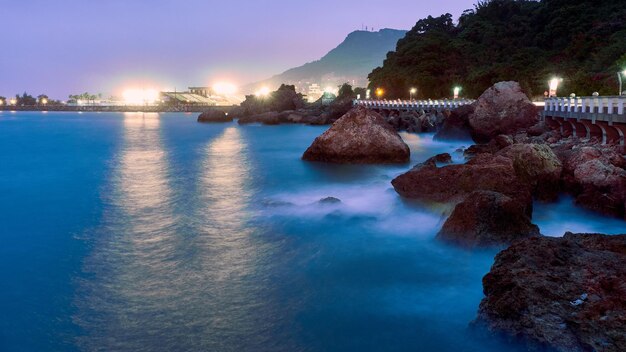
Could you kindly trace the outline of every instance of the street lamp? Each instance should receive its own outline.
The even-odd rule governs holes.
[[[462,89],[462,88],[457,86],[457,87],[454,88],[454,99],[458,99],[459,98],[459,94]]]
[[[619,96],[623,95],[622,84],[622,76],[623,74],[626,78],[626,70],[617,73],[618,77],[619,85]]]
[[[414,94],[416,94],[417,90],[416,88],[411,88],[410,91],[410,100],[414,100],[413,99]]]
[[[557,95],[558,86],[559,84],[562,80],[561,78],[557,78],[555,77],[549,81],[549,97],[556,97]]]
[[[381,88],[377,88],[376,91],[376,95],[378,98],[379,100],[384,94],[384,90]]]

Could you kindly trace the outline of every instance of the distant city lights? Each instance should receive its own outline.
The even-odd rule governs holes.
[[[269,95],[270,91],[271,90],[267,87],[265,86],[261,88],[255,93],[256,96],[261,97],[265,97]]]
[[[213,85],[213,89],[216,94],[221,95],[232,95],[236,93],[238,89],[237,86],[231,83],[227,82],[218,82]]]
[[[338,88],[334,88],[330,86],[328,86],[324,89],[324,93],[329,94],[338,95]]]
[[[159,100],[160,94],[158,90],[154,89],[128,89],[123,92],[122,97],[126,105],[138,105],[153,104]],[[81,101],[77,102],[80,106]]]

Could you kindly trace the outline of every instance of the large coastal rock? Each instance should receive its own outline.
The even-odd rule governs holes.
[[[533,195],[542,200],[553,200],[557,198],[560,188],[559,184],[562,170],[562,165],[559,159],[548,145],[532,144],[513,144],[500,151],[499,155],[507,157],[511,159],[517,176],[531,187],[533,191]]]
[[[337,163],[371,164],[376,163],[405,163],[409,161],[410,155],[410,149],[398,134],[384,119],[381,115],[361,107],[356,107],[338,120],[325,132],[321,136],[317,137],[311,146],[303,154],[303,160]]]
[[[477,247],[488,247],[506,245],[510,244],[516,240],[540,235],[538,227],[532,223],[522,204],[514,199],[500,193],[489,191],[476,191],[467,196],[465,200],[458,204],[437,235],[438,239],[468,248]]]
[[[486,325],[490,330],[527,341],[533,347],[547,347],[560,352],[577,352],[588,351],[611,352],[626,351],[626,235],[573,234],[567,233],[564,238],[537,237],[519,241],[497,255],[492,269],[483,279],[485,297],[480,305],[477,322]]]
[[[453,204],[463,201],[467,195],[478,190],[492,191],[501,193],[510,197],[523,204],[525,213],[529,215],[532,213],[532,200],[529,186],[520,180],[516,175],[512,160],[506,157],[487,154],[480,154],[465,164],[458,164],[439,167],[433,161],[418,165],[409,171],[395,178],[392,182],[394,189],[403,197],[417,200],[428,203],[444,203]]]
[[[215,123],[232,122],[233,120],[232,116],[230,116],[223,111],[219,110],[210,110],[200,114],[197,120],[198,122],[207,123]]]
[[[478,142],[486,142],[498,135],[503,134],[514,134],[518,131],[535,125],[538,121],[538,111],[536,107],[522,91],[520,85],[516,82],[499,82],[484,92],[478,99],[475,104],[474,112],[468,116],[468,120],[474,140]]]
[[[626,219],[626,166],[626,161],[622,155],[609,146],[593,145],[594,144],[580,146],[569,144],[562,144],[554,149],[563,162],[563,183],[566,190],[575,196],[576,203],[591,210]]]

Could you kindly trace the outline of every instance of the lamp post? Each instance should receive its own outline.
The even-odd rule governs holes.
[[[414,95],[416,94],[417,90],[416,88],[411,88],[410,91],[410,100],[413,100]]]
[[[618,95],[621,96],[623,95],[622,84],[623,83],[622,79],[622,75],[624,75],[626,78],[626,70],[617,73],[618,77],[619,85],[619,90]]]
[[[382,99],[381,98],[384,94],[384,90],[382,88],[378,88],[377,90],[376,88],[376,95],[378,99]]]
[[[559,84],[562,80],[561,78],[557,78],[555,77],[549,81],[549,97],[556,97],[557,95],[558,86]]]
[[[459,98],[459,94],[462,89],[462,88],[457,86],[457,87],[454,88],[453,93],[454,93],[453,97],[454,99],[458,99]]]

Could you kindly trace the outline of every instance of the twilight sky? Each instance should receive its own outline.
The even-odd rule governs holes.
[[[463,10],[473,7],[475,0],[424,1],[412,0],[360,1],[346,0],[137,0],[57,0],[30,0],[18,1],[0,0],[0,30],[3,34],[3,43],[0,55],[0,95],[9,96],[26,91],[34,95],[47,92],[52,98],[66,99],[68,94],[88,91],[92,93],[117,94],[125,87],[168,89],[184,89],[189,85],[209,85],[220,80],[243,84],[262,79],[319,58],[342,41],[348,33],[365,25],[378,28],[409,29],[422,17],[450,12],[457,18]]]

